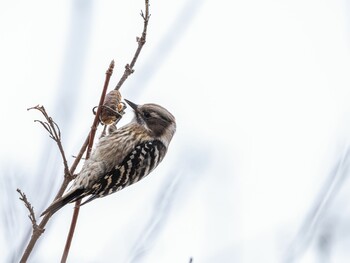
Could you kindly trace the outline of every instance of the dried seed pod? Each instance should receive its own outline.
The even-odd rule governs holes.
[[[125,104],[121,102],[121,95],[119,91],[117,90],[112,90],[107,94],[102,107],[101,112],[100,119],[102,123],[106,125],[110,125],[116,122],[121,116],[125,107]]]

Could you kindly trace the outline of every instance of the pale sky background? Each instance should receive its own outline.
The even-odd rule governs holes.
[[[300,262],[305,263],[350,262],[349,156],[350,108],[348,101],[350,93],[350,5],[348,1],[329,0],[277,1],[150,0],[151,16],[146,43],[134,71],[120,91],[124,97],[137,103],[153,102],[163,105],[176,116],[178,129],[164,161],[149,177],[122,191],[84,206],[81,210],[68,262],[154,262],[187,263],[192,256],[194,263],[229,262]],[[101,0],[25,1],[0,1],[0,84],[1,88],[0,185],[0,262],[18,262],[32,230],[27,211],[18,199],[17,187],[26,193],[38,216],[51,201],[62,181],[63,167],[56,145],[33,119],[41,118],[40,114],[25,109],[42,103],[61,128],[66,153],[71,164],[93,122],[92,108],[97,105],[108,65],[113,58],[117,64],[109,87],[113,89],[137,48],[136,37],[142,32],[143,22],[139,14],[144,5],[143,0],[123,1]],[[58,262],[61,257],[74,205],[68,205],[52,217],[28,262]],[[133,115],[129,108],[120,125],[127,123]]]

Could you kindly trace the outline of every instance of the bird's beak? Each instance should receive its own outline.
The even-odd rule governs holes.
[[[130,107],[136,111],[137,111],[138,105],[126,99],[124,99],[130,106]]]

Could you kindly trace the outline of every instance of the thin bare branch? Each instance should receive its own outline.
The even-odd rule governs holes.
[[[47,121],[36,120],[34,121],[41,124],[49,134],[50,137],[55,141],[58,146],[63,162],[64,166],[64,170],[65,178],[66,176],[69,180],[69,181],[73,179],[73,177],[68,167],[68,163],[64,151],[61,140],[61,132],[59,127],[57,123],[48,115],[44,106],[40,106],[39,105],[26,109],[28,110],[32,110],[34,109],[40,111],[43,115],[46,120]]]
[[[91,153],[96,132],[99,122],[102,107],[107,91],[110,79],[113,72],[114,65],[114,61],[112,60],[107,71],[106,70],[106,75],[104,84],[96,114],[88,137],[88,141],[86,155],[86,159],[89,159]],[[65,247],[62,255],[61,262],[66,262],[69,252],[71,244],[74,234],[75,228],[77,221],[79,213],[81,200],[77,200],[79,201],[76,201],[72,218],[70,229],[67,238]]]
[[[38,227],[35,215],[33,206],[31,204],[28,200],[25,194],[19,189],[17,189],[17,191],[20,195],[20,197],[19,199],[24,202],[25,205],[29,212],[29,214],[28,216],[32,224],[33,230],[34,232]]]
[[[82,147],[70,169],[68,168],[68,164],[65,155],[61,141],[61,134],[60,130],[58,126],[47,113],[44,107],[38,105],[34,107],[28,108],[28,110],[35,109],[40,111],[44,115],[46,122],[38,120],[35,121],[39,122],[49,133],[51,138],[56,142],[58,146],[63,160],[64,166],[64,179],[62,184],[54,200],[61,197],[66,189],[70,181],[74,178],[73,174],[83,155],[87,147],[88,143],[88,137],[85,141]],[[28,259],[36,243],[45,229],[47,223],[51,217],[50,212],[44,216],[39,224],[34,231],[28,244],[24,251],[20,262],[27,262]],[[30,219],[34,219],[33,217]]]
[[[145,12],[144,14],[142,10],[141,13],[141,17],[142,17],[144,21],[144,25],[141,37],[137,37],[136,40],[138,44],[138,46],[132,59],[130,63],[131,64],[126,64],[124,73],[115,88],[115,90],[119,90],[120,88],[128,77],[134,72],[134,67],[142,48],[146,41],[147,28],[150,17],[149,10],[149,0],[145,0]]]

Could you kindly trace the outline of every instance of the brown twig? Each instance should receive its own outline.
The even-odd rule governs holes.
[[[149,11],[149,0],[145,0],[145,12],[144,14],[142,10],[140,14],[144,21],[144,25],[141,37],[137,37],[136,40],[138,44],[137,48],[130,64],[126,64],[124,73],[115,88],[115,90],[119,90],[120,88],[128,77],[134,72],[134,66],[145,42],[146,42],[146,38],[147,28],[150,16]]]
[[[87,142],[88,140],[86,155],[85,159],[89,159],[92,149],[93,143],[98,125],[99,123],[99,118],[104,100],[106,95],[111,75],[112,75],[114,66],[114,61],[112,60],[107,71],[106,72],[106,76],[98,107],[97,106],[97,110],[88,138]],[[77,221],[79,213],[81,200],[77,200],[79,201],[76,201],[72,218],[70,229],[67,238],[65,247],[62,255],[61,262],[66,262],[69,252],[71,244],[74,234],[75,228]]]
[[[30,202],[28,200],[25,194],[19,189],[17,189],[17,191],[20,195],[20,197],[19,199],[24,202],[25,205],[29,212],[29,214],[28,216],[32,224],[32,229],[33,227],[31,239],[32,238],[37,240],[44,231],[44,229],[41,225],[37,225],[36,217],[35,216],[34,209]],[[26,259],[22,260],[19,262],[26,262]],[[29,256],[30,252],[29,252],[27,257]]]
[[[25,205],[29,212],[29,214],[28,216],[32,224],[33,230],[33,232],[38,230],[38,227],[35,215],[33,206],[31,204],[27,199],[26,195],[19,189],[17,189],[17,191],[20,195],[20,197],[19,199],[24,202]]]
[[[88,143],[87,144],[89,136],[85,141],[78,154],[75,160],[70,169],[68,169],[67,161],[64,153],[61,141],[61,134],[58,126],[47,113],[44,107],[38,106],[33,107],[28,109],[28,110],[32,109],[36,109],[40,111],[44,116],[47,122],[37,120],[37,122],[41,123],[45,129],[49,132],[50,136],[57,144],[60,150],[65,168],[65,174],[63,182],[54,200],[62,196],[67,187],[69,183],[73,178],[73,174],[83,155],[87,147]],[[37,231],[34,231],[28,244],[24,251],[20,262],[27,262],[28,259],[36,243],[42,234],[47,223],[51,217],[51,213],[47,213],[43,218],[37,227]]]
[[[35,120],[35,122],[39,122],[48,132],[50,134],[50,138],[51,138],[55,141],[58,146],[60,153],[61,154],[64,166],[64,171],[65,177],[70,182],[73,178],[69,168],[68,169],[68,164],[63,148],[61,140],[61,132],[59,127],[55,121],[48,115],[44,107],[45,106],[39,106],[39,105],[26,109],[29,110],[35,109],[41,112],[44,116],[46,120],[47,121]]]

